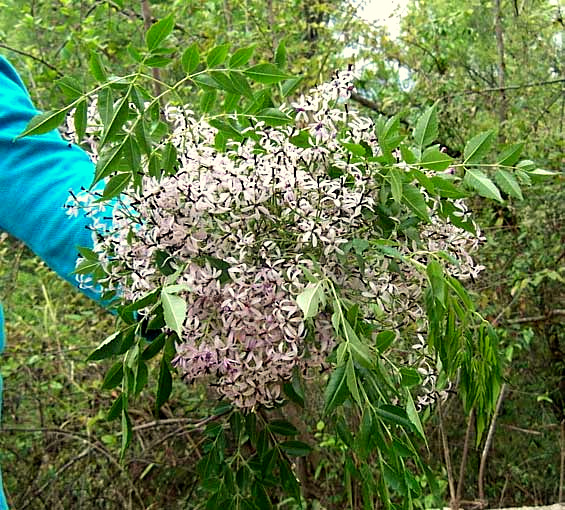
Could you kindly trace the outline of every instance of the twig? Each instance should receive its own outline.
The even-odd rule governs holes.
[[[36,498],[46,489],[53,483],[53,479],[55,479],[66,470],[74,464],[89,454],[91,450],[91,446],[87,446],[82,452],[65,463],[62,467],[58,469],[52,477],[50,477],[50,480],[45,483],[40,487],[34,491],[30,495],[26,500],[28,501],[21,506],[21,510],[27,508],[32,502]]]
[[[488,452],[493,440],[497,417],[500,411],[506,389],[506,383],[504,383],[501,388],[493,415],[483,450],[481,456],[478,478],[478,486],[479,500],[481,503],[481,508],[485,508],[486,504],[484,492],[484,477]]]
[[[43,65],[56,72],[58,76],[63,76],[63,73],[60,71],[53,65],[43,59],[25,51],[17,49],[8,45],[4,43],[0,43],[0,47],[21,55],[31,58],[36,61],[41,63]]]
[[[459,475],[457,486],[455,502],[455,510],[459,509],[460,502],[462,497],[465,473],[470,439],[472,427],[474,416],[474,408],[471,408],[468,418],[463,450],[460,466]]]
[[[565,82],[565,78],[558,78],[560,79],[549,80],[517,85],[510,85],[503,87],[491,87],[483,89],[479,89],[469,90],[451,94],[447,94],[439,97],[439,100],[443,100],[448,99],[455,97],[469,95],[490,93],[491,92],[499,92],[509,90],[516,90],[554,84],[561,83]]]
[[[532,435],[538,435],[542,436],[544,434],[541,432],[536,430],[526,429],[519,427],[507,424],[503,424],[502,427],[524,433]]]
[[[31,433],[40,433],[66,436],[67,437],[82,441],[90,445],[91,448],[99,452],[107,458],[127,479],[131,488],[142,508],[143,508],[143,500],[141,495],[126,471],[120,463],[107,451],[105,447],[101,445],[97,442],[93,442],[85,435],[55,428],[34,428],[12,427],[1,427],[0,432]]]
[[[449,488],[450,494],[450,505],[453,509],[453,506],[457,507],[456,499],[456,495],[455,484],[453,474],[453,470],[451,462],[451,458],[449,449],[449,445],[447,439],[443,422],[443,415],[442,410],[441,401],[442,400],[438,399],[438,408],[439,426],[443,449],[446,466],[448,477]]]
[[[555,316],[565,316],[565,309],[556,309],[554,310],[550,310],[548,313],[541,315],[511,319],[505,321],[506,323],[511,324],[523,323],[532,322],[538,322],[547,320]]]

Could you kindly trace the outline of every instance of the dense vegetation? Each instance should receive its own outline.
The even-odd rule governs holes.
[[[245,0],[211,0],[203,7],[194,2],[63,1],[57,2],[4,0],[0,14],[0,47],[22,74],[38,106],[48,110],[68,103],[65,90],[51,85],[61,76],[73,76],[86,91],[95,87],[97,54],[110,74],[121,76],[136,70],[136,49],[144,46],[143,33],[154,21],[173,13],[175,21],[170,47],[179,51],[162,57],[177,57],[195,43],[203,54],[221,42],[240,48],[254,44],[256,61],[285,62],[288,75],[303,76],[294,96],[349,65],[345,55],[354,48],[363,71],[352,99],[370,116],[398,116],[402,133],[410,133],[418,117],[435,103],[440,125],[438,140],[455,159],[463,154],[466,141],[476,133],[495,128],[498,142],[493,154],[505,143],[523,143],[523,157],[548,170],[560,173],[563,161],[564,71],[563,11],[552,1],[472,1],[429,0],[410,3],[398,40],[389,38],[384,28],[366,24],[347,1],[312,0],[280,2]],[[0,238],[0,294],[7,314],[8,348],[1,364],[6,386],[0,454],[8,496],[14,508],[199,508],[205,495],[197,482],[196,461],[205,456],[213,433],[207,426],[216,406],[206,386],[189,387],[175,380],[171,400],[154,416],[155,396],[147,390],[130,407],[134,432],[130,449],[120,462],[120,432],[114,422],[105,422],[105,413],[117,395],[100,389],[105,367],[85,360],[87,356],[113,328],[112,319],[54,276],[13,239]],[[435,488],[424,475],[416,481],[423,489],[413,504],[424,509],[447,503],[463,506],[473,501],[502,506],[553,503],[563,496],[565,369],[564,294],[565,226],[563,178],[537,178],[524,192],[501,185],[504,199],[500,204],[475,197],[469,205],[480,220],[486,239],[478,257],[486,268],[472,285],[479,308],[497,328],[505,381],[491,434],[477,435],[474,417],[465,413],[455,386],[448,402],[424,415],[429,446],[420,452],[435,474]],[[310,401],[305,410],[290,405],[274,413],[297,426],[300,440],[314,446],[314,451],[294,464],[308,508],[361,508],[361,484],[342,466],[348,462],[343,435],[336,434],[321,415],[322,402]],[[160,94],[158,82],[175,83],[185,75],[177,61],[169,67],[153,67],[151,89]],[[207,94],[189,87],[182,91],[182,101],[205,109]],[[293,508],[293,499],[280,500],[278,508]]]

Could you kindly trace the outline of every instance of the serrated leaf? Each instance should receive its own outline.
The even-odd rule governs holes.
[[[419,415],[417,411],[412,397],[409,391],[406,391],[406,397],[407,401],[406,406],[406,413],[410,421],[422,439],[427,443],[425,434]]]
[[[438,126],[437,115],[435,105],[426,110],[419,118],[414,129],[414,140],[421,149],[431,144],[438,136]]]
[[[528,172],[531,177],[531,175],[535,176],[544,177],[549,177],[558,175],[559,173],[554,171],[550,171],[545,169],[539,168],[537,168],[533,170]]]
[[[233,84],[239,93],[253,100],[253,92],[247,80],[243,74],[239,72],[235,71],[230,71],[229,76]]]
[[[498,158],[498,164],[504,166],[512,166],[516,164],[524,147],[524,143],[517,143],[505,148]]]
[[[298,434],[297,428],[289,422],[285,420],[274,420],[268,423],[268,427],[270,431],[276,434],[288,436],[294,436]]]
[[[348,389],[355,402],[357,402],[361,406],[362,404],[360,395],[354,366],[351,356],[346,363],[346,380]]]
[[[275,108],[265,108],[255,115],[255,117],[258,121],[262,121],[266,124],[270,126],[277,126],[284,125],[290,123],[292,119],[279,109]]]
[[[159,68],[164,67],[171,63],[173,59],[172,58],[160,55],[154,55],[144,60],[144,64],[149,67],[154,68]]]
[[[354,143],[344,142],[340,142],[340,146],[341,144],[347,151],[356,156],[361,156],[359,157],[365,156],[366,151],[364,147],[362,145]]]
[[[96,164],[95,174],[93,184],[95,184],[110,175],[115,171],[119,169],[119,165],[125,144],[125,138],[119,145],[113,147],[108,151],[103,153]]]
[[[228,74],[222,71],[211,71],[210,74],[214,81],[219,85],[220,89],[229,92],[234,93],[238,93],[238,90],[231,80]]]
[[[132,174],[128,172],[129,173],[120,173],[114,176],[109,180],[104,188],[103,194],[103,198],[106,200],[118,196],[127,186],[131,180]]]
[[[178,156],[177,151],[174,145],[169,141],[163,151],[162,160],[162,166],[165,173],[170,174],[174,173],[175,169],[178,165]]]
[[[200,60],[200,55],[197,43],[194,43],[186,49],[183,53],[181,60],[181,64],[183,69],[186,74],[190,74],[196,70],[199,64]]]
[[[256,65],[243,71],[243,73],[251,79],[259,83],[268,84],[278,83],[279,82],[294,77],[286,73],[273,64],[265,63]]]
[[[106,82],[108,78],[107,74],[100,56],[96,51],[90,51],[89,66],[91,73],[98,82]]]
[[[107,141],[111,141],[113,136],[120,130],[128,118],[129,110],[129,99],[127,94],[118,101],[117,105],[112,114],[110,121],[106,125],[99,144],[101,148]]]
[[[125,395],[121,394],[120,395],[113,403],[111,407],[106,416],[106,420],[108,421],[112,421],[117,418],[121,414],[123,407],[123,400],[124,396]]]
[[[112,117],[113,113],[113,96],[112,91],[108,86],[99,91],[97,98],[97,106],[100,117],[104,126],[106,126],[110,121]]]
[[[403,189],[403,176],[404,171],[398,168],[392,167],[389,171],[388,178],[391,188],[393,198],[397,203],[401,203],[402,199]]]
[[[409,429],[413,427],[409,419],[405,410],[397,406],[389,405],[383,405],[375,410],[375,413],[381,418],[391,423],[405,427]]]
[[[472,138],[467,143],[464,150],[464,164],[476,164],[480,162],[490,149],[494,138],[494,130],[490,130],[481,133]]]
[[[87,361],[96,361],[110,357],[114,354],[114,349],[121,341],[122,331],[117,331],[109,336],[88,356]]]
[[[297,296],[296,301],[298,305],[304,313],[304,318],[306,319],[314,317],[318,314],[320,304],[324,302],[325,299],[322,288],[323,282],[320,281],[314,284],[308,284],[307,288],[302,293]]]
[[[203,93],[201,98],[200,105],[201,110],[205,113],[209,113],[214,105],[216,100],[217,94],[216,90],[208,90]]]
[[[517,169],[516,168],[515,173],[520,183],[524,185],[531,185],[532,183],[531,179],[527,173],[521,170]]]
[[[502,202],[503,200],[497,187],[484,173],[477,169],[467,169],[463,182],[480,194],[481,196]]]
[[[213,68],[218,66],[224,63],[227,57],[229,49],[231,45],[228,43],[220,45],[215,47],[208,53],[207,58],[207,64],[209,68]]]
[[[289,440],[284,442],[279,445],[288,455],[293,456],[305,456],[309,454],[312,450],[310,446],[300,441]]]
[[[303,79],[303,77],[294,77],[296,78],[291,78],[284,81],[281,86],[281,93],[283,97],[287,97],[296,91]]]
[[[453,185],[450,181],[440,176],[433,176],[431,180],[435,190],[438,195],[443,198],[451,198],[455,199],[467,197],[467,193]]]
[[[122,417],[121,424],[122,440],[120,454],[120,460],[123,460],[126,451],[131,441],[133,433],[131,421],[128,413],[126,408],[122,408]]]
[[[518,168],[523,171],[531,171],[535,169],[536,165],[533,161],[529,160],[522,160],[515,166]]]
[[[424,197],[420,191],[414,186],[410,184],[403,184],[403,194],[402,201],[421,219],[428,222],[430,221],[428,213],[428,208]]]
[[[149,51],[156,49],[163,40],[169,36],[172,32],[175,24],[173,15],[172,14],[161,20],[152,25],[147,32],[145,38],[147,47]]]
[[[331,374],[324,393],[324,413],[329,414],[346,400],[349,394],[347,387],[345,369],[345,365],[337,367]]]
[[[101,389],[106,390],[112,389],[119,385],[123,378],[123,362],[119,361],[114,364],[108,371],[105,376],[102,384]]]
[[[428,147],[424,152],[421,159],[420,164],[423,167],[430,170],[439,171],[443,171],[447,169],[451,164],[454,160],[450,156],[443,152],[437,147]]]
[[[384,352],[392,343],[396,338],[396,333],[393,331],[383,331],[378,334],[376,340],[376,346],[379,352]]]
[[[166,361],[165,356],[163,356],[160,363],[160,367],[155,405],[156,413],[168,399],[171,393],[172,389],[172,378],[168,362]]]
[[[193,77],[192,76],[192,80],[197,86],[203,90],[217,89],[221,88],[219,84],[214,80],[210,74],[204,73],[203,74],[199,74]]]
[[[85,99],[77,104],[74,115],[74,122],[77,142],[79,142],[84,138],[86,130],[87,122],[87,103]]]
[[[236,50],[230,58],[229,63],[229,68],[237,68],[243,66],[247,64],[251,58],[253,54],[255,49],[255,45],[254,45]]]
[[[518,199],[523,200],[523,197],[521,189],[515,177],[508,171],[503,169],[500,169],[495,173],[494,178],[499,187],[503,191],[508,195]]]
[[[61,125],[65,119],[69,107],[57,110],[53,110],[36,115],[29,121],[24,131],[17,136],[18,139],[27,136],[38,135],[50,132],[51,131]]]
[[[186,302],[182,297],[162,291],[161,298],[166,326],[173,331],[175,331],[180,339],[182,338],[183,325],[186,318],[187,308]]]
[[[280,42],[276,49],[275,54],[275,62],[278,67],[282,69],[286,66],[287,56],[286,43],[284,39],[280,41]]]
[[[82,87],[79,82],[75,79],[69,76],[66,76],[59,79],[55,82],[58,87],[62,90],[65,96],[68,101],[73,101],[83,95],[83,91]]]

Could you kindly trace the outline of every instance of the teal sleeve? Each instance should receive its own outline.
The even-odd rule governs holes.
[[[77,246],[92,247],[92,232],[87,228],[91,220],[83,215],[69,217],[63,206],[68,199],[70,188],[76,191],[91,184],[94,173],[94,166],[87,154],[79,148],[64,141],[56,130],[43,135],[16,139],[17,135],[24,129],[31,118],[37,113],[21,80],[10,64],[0,56],[0,227],[22,241],[63,278],[76,285],[73,273],[77,257]],[[96,293],[91,290],[84,290],[90,297],[97,298]]]

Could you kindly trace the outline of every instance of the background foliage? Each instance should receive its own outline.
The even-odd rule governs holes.
[[[498,139],[525,142],[524,154],[551,170],[562,171],[564,96],[563,12],[552,1],[476,1],[422,0],[410,4],[399,39],[392,40],[381,27],[367,26],[350,3],[315,0],[279,2],[243,0],[196,2],[61,1],[57,2],[4,0],[0,5],[0,47],[21,72],[37,104],[45,109],[64,105],[65,97],[52,81],[64,74],[73,76],[89,89],[95,84],[88,68],[92,52],[102,55],[112,74],[122,75],[131,70],[129,45],[141,46],[144,27],[174,11],[176,23],[173,46],[181,51],[196,42],[203,51],[222,41],[240,47],[255,43],[257,59],[272,60],[284,40],[290,73],[303,75],[302,89],[349,63],[344,48],[355,48],[364,68],[356,99],[376,115],[398,113],[406,130],[425,107],[437,101],[441,129],[440,140],[452,155],[459,155],[469,135],[496,127]],[[133,447],[122,467],[118,462],[119,439],[116,428],[102,420],[108,394],[100,391],[102,368],[83,360],[110,327],[111,320],[54,277],[14,241],[3,239],[0,249],[1,294],[8,318],[8,350],[2,363],[6,389],[1,446],[5,482],[14,508],[193,508],[199,497],[195,490],[194,459],[200,457],[205,436],[206,390],[190,391],[180,384],[157,425],[152,416],[152,395],[143,395],[135,411]],[[507,386],[483,480],[486,494],[479,492],[481,446],[471,441],[461,498],[468,500],[484,497],[492,504],[513,505],[551,503],[559,498],[560,451],[556,448],[563,430],[565,391],[565,334],[563,330],[564,196],[562,178],[536,183],[523,202],[511,197],[496,207],[478,200],[471,205],[480,214],[488,241],[481,254],[486,269],[475,288],[482,308],[496,324],[504,341]],[[329,433],[314,404],[301,418],[300,439],[325,447],[296,462],[311,507],[344,508],[343,445],[340,438]],[[464,444],[466,419],[457,400],[451,398],[443,410],[442,428],[437,414],[428,418],[429,455],[440,479],[436,493],[447,502],[450,498],[441,427],[448,439],[455,482]],[[155,76],[171,82],[182,77],[182,69],[159,70]],[[417,503],[424,507],[440,503],[425,495]],[[187,92],[197,104],[201,99],[196,90]],[[300,412],[288,408],[288,419],[297,418]],[[359,497],[354,487],[354,506]]]

